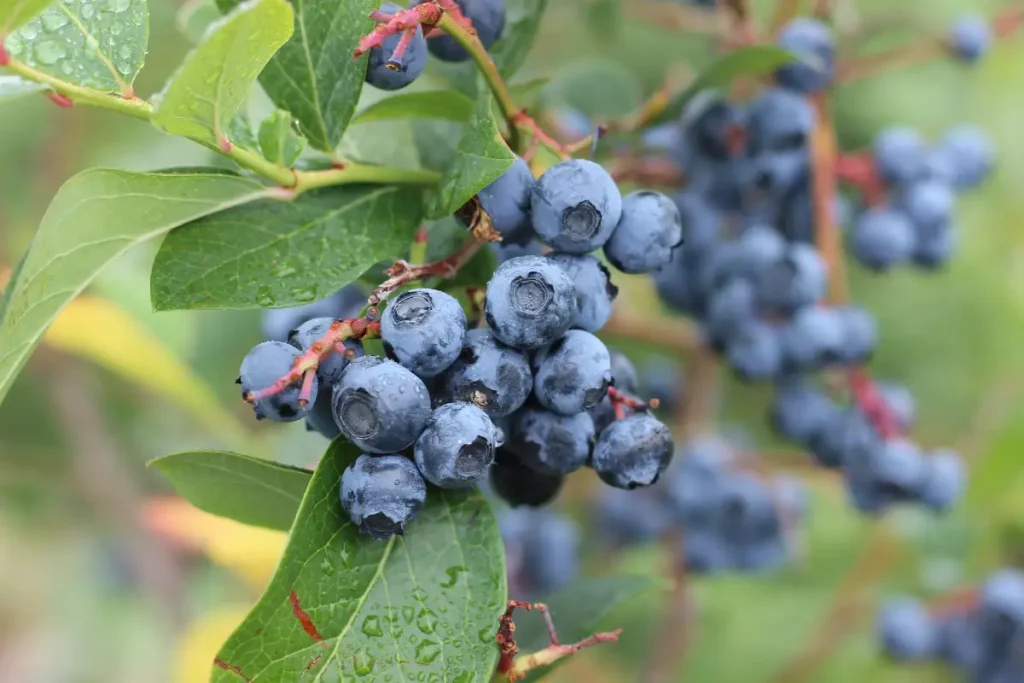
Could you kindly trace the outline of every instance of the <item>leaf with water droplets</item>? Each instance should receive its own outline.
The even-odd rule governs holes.
[[[341,507],[338,493],[342,472],[360,453],[354,446],[337,440],[329,447],[308,488],[275,575],[259,601],[216,656],[211,683],[238,683],[241,677],[263,681],[349,681],[366,676],[375,681],[489,681],[499,655],[494,638],[506,598],[505,571],[500,533],[486,500],[476,491],[458,492],[431,489],[425,507],[407,527],[403,536],[380,542],[359,534]],[[450,584],[451,566],[461,567],[456,583]]]
[[[172,454],[153,460],[148,464],[161,472],[172,483],[179,494],[201,510],[246,524],[287,531],[295,518],[300,502],[312,475],[310,471],[250,456],[221,451],[195,451]]]
[[[209,27],[204,39],[186,58],[184,63],[167,84],[160,97],[152,119],[153,124],[166,132],[213,144],[220,144],[227,132],[230,121],[242,106],[254,81],[275,52],[287,41],[292,32],[293,11],[287,0],[252,0],[237,6],[229,15]]]
[[[0,100],[10,100],[47,90],[46,85],[27,80],[15,75],[0,75]]]
[[[290,168],[294,165],[306,145],[306,139],[297,132],[294,119],[287,111],[277,110],[265,119],[260,126],[258,136],[260,149],[266,159]]]
[[[155,259],[151,275],[151,297],[155,310],[199,308],[204,309],[279,307],[298,305],[324,298],[354,280],[379,261],[399,255],[412,240],[421,218],[421,190],[394,186],[345,186],[304,193],[292,201],[268,200],[237,211],[226,211],[177,229],[166,238]]]
[[[143,65],[149,37],[149,13],[147,0],[60,0],[6,38],[5,47],[12,57],[30,66],[67,82],[105,92],[132,93],[131,85]]]
[[[13,31],[30,20],[47,6],[53,0],[0,0],[0,35],[9,35]]]

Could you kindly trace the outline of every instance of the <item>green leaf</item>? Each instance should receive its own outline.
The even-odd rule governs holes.
[[[243,147],[255,151],[259,152],[259,144],[253,131],[252,127],[252,123],[247,112],[243,109],[231,119],[228,125],[227,136],[232,145]]]
[[[610,59],[592,59],[571,64],[557,73],[542,91],[541,100],[547,108],[558,105],[570,107],[589,117],[600,120],[629,114],[635,111],[644,99],[637,75],[621,63]]]
[[[144,62],[149,36],[149,13],[147,0],[102,0],[96,2],[60,0],[6,38],[5,47],[12,56],[30,66],[67,82],[106,92],[128,93]]]
[[[201,43],[187,56],[183,65],[166,85],[151,121],[164,131],[215,145],[225,136],[232,117],[240,110],[254,81],[272,56],[292,36],[293,12],[288,0],[253,0],[241,4],[225,18],[212,26]]]
[[[260,600],[218,653],[211,678],[212,683],[238,683],[240,676],[262,681],[398,681],[431,680],[467,683],[490,680],[499,654],[494,639],[506,597],[503,549],[497,524],[487,503],[476,491],[464,493],[431,489],[425,507],[402,535],[380,543],[359,534],[340,505],[339,489],[342,472],[360,453],[353,445],[336,440],[326,452],[307,490],[278,569]]]
[[[428,208],[428,218],[440,218],[452,214],[467,202],[479,191],[501,176],[512,164],[515,157],[500,134],[492,112],[492,96],[486,86],[480,86],[473,114],[465,128],[454,159],[445,171],[439,187]]]
[[[395,119],[439,119],[460,122],[466,122],[473,113],[474,107],[473,101],[460,92],[452,90],[428,91],[404,93],[383,99],[365,108],[354,117],[353,123],[359,123]]]
[[[523,64],[533,44],[547,6],[547,0],[508,0],[506,4],[507,10],[507,22],[501,38],[489,51],[502,76],[507,79],[515,73]]]
[[[0,35],[10,35],[13,30],[18,28],[33,18],[49,5],[53,0],[0,0]]]
[[[19,76],[13,75],[0,75],[0,100],[12,100],[27,95],[46,91],[48,89],[46,85],[24,79]]]
[[[614,619],[616,611],[654,591],[666,590],[666,582],[655,578],[636,576],[620,576],[575,581],[569,586],[547,597],[544,602],[548,606],[561,643],[567,644],[577,642],[596,632],[619,628]],[[549,644],[549,636],[540,614],[517,612],[515,616],[517,642],[522,656],[542,649]],[[528,675],[523,681],[537,681],[567,660],[562,659],[552,665],[538,669]],[[617,647],[612,644],[602,647]]]
[[[726,86],[738,77],[747,76],[760,76],[772,72],[796,58],[793,54],[779,47],[767,45],[760,45],[743,48],[730,53],[719,59],[699,75],[685,91],[673,97],[663,112],[651,125],[655,125],[678,119],[692,98],[703,90]]]
[[[312,476],[310,471],[250,456],[221,451],[194,451],[168,455],[151,461],[149,465],[159,470],[173,485],[177,493],[201,510],[246,524],[286,531],[290,529]]]
[[[258,136],[260,148],[265,158],[272,162],[277,163],[289,168],[293,166],[306,146],[306,139],[295,130],[295,121],[289,113],[281,110],[277,110],[265,119],[260,126]]]
[[[28,255],[26,251],[19,259],[11,271],[8,279],[2,291],[0,291],[0,323],[1,325],[7,312],[14,289]]]
[[[375,263],[403,252],[411,241],[421,219],[421,193],[417,189],[392,186],[346,186],[308,192],[289,202],[269,200],[203,218],[173,232],[166,238],[155,259],[151,275],[151,296],[155,310],[191,308],[209,309],[275,307],[292,306],[322,299],[354,280]]]
[[[87,286],[101,268],[137,244],[201,217],[266,197],[272,190],[252,180],[226,173],[134,173],[116,170],[94,169],[78,174],[63,185],[48,208],[11,291],[7,312],[0,326],[0,402],[42,334],[63,307]]]
[[[1021,454],[1024,449],[1024,407],[1018,405],[1001,419],[1001,426],[986,448],[985,452],[971,470],[969,484],[965,494],[965,502],[976,515],[992,511],[992,501],[1001,499],[1020,482],[1024,482],[1024,471],[1021,467]]]
[[[273,102],[280,108],[291,112],[300,122],[301,130],[314,148],[330,153],[339,143],[354,113],[364,81],[368,56],[364,55],[355,60],[352,56],[361,36],[371,31],[375,24],[368,16],[379,7],[379,0],[295,0],[295,32],[293,37],[274,57],[260,76],[262,86]],[[237,0],[217,0],[223,11],[235,6]]]
[[[193,43],[200,42],[210,25],[221,18],[221,13],[214,0],[187,0],[181,6],[176,15],[176,25],[179,31]]]

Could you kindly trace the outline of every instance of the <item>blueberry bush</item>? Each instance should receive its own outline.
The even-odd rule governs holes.
[[[262,341],[216,373],[234,380],[250,419],[234,443],[255,445],[255,453],[191,449],[151,461],[182,498],[216,516],[288,533],[286,546],[264,591],[208,664],[211,681],[440,681],[537,680],[564,663],[640,647],[628,680],[671,680],[706,626],[702,588],[710,577],[756,586],[806,565],[821,478],[873,531],[816,628],[778,666],[773,681],[806,681],[818,675],[863,611],[858,595],[889,569],[892,520],[954,526],[958,509],[978,496],[959,446],[917,437],[917,398],[905,385],[879,378],[874,361],[888,322],[850,295],[857,277],[930,279],[961,255],[956,202],[988,181],[1000,152],[980,127],[957,122],[937,137],[892,120],[856,146],[841,137],[844,86],[904,65],[943,59],[974,66],[1024,22],[1020,7],[960,17],[942,32],[903,45],[857,50],[874,38],[840,1],[750,3],[592,0],[570,18],[571,28],[612,36],[625,17],[709,37],[704,54],[625,107],[633,83],[613,61],[530,81],[516,77],[549,17],[547,0],[301,0],[189,1],[178,21],[196,43],[162,88],[143,98],[133,89],[147,53],[151,9],[146,0],[0,0],[0,98],[43,94],[58,106],[106,109],[208,150],[211,164],[136,171],[94,167],[63,183],[5,286],[0,306],[0,401],[42,339],[52,337],[100,272],[138,244],[157,242],[148,282],[155,311],[262,309]],[[1011,559],[982,582],[931,596],[893,595],[878,610],[873,650],[887,667],[917,661],[977,683],[1024,682],[1024,572]],[[325,451],[312,470],[269,457],[249,431],[257,419],[290,424],[320,438]],[[755,426],[731,428],[719,395],[725,383],[763,401]],[[609,558],[622,573],[582,579],[582,556]],[[729,663],[709,664],[687,659],[707,680],[740,680]],[[619,289],[656,293],[658,310],[631,310]],[[1013,479],[1013,463],[976,475]],[[257,95],[269,106],[257,121],[249,116]],[[741,600],[728,617],[743,620]]]

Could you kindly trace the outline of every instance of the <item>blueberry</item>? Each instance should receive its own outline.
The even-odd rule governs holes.
[[[690,252],[680,247],[673,250],[671,262],[653,274],[654,283],[659,297],[665,305],[681,313],[695,313],[703,308],[702,289],[698,281],[696,266],[688,256]]]
[[[470,403],[459,402],[442,405],[433,411],[428,422],[415,443],[414,454],[416,465],[425,479],[432,484],[442,488],[461,488],[470,486],[485,475],[494,458],[496,448],[503,443],[504,438],[501,432],[481,409]]]
[[[342,433],[355,445],[367,452],[376,453],[394,453],[412,445],[424,428],[430,416],[430,398],[424,382],[400,364],[373,356],[366,356],[350,362],[334,391],[333,406],[335,419]]]
[[[381,336],[387,356],[403,365],[419,377],[432,377],[438,375],[451,365],[461,351],[467,323],[466,316],[459,302],[449,294],[434,289],[413,289],[403,293],[388,305],[381,320]]]
[[[636,368],[625,354],[615,351],[610,351],[610,365],[612,377],[612,386],[625,394],[635,395],[639,387],[639,380]],[[599,433],[616,419],[613,405],[611,399],[606,395],[597,406],[590,410],[590,414],[594,422],[595,433]]]
[[[331,441],[341,433],[339,428],[334,418],[333,405],[333,385],[325,389],[321,388],[306,417],[306,428],[310,431],[315,431]]]
[[[613,303],[618,294],[618,288],[612,283],[609,271],[601,262],[592,256],[586,255],[581,256],[561,253],[553,253],[547,256],[565,272],[574,283],[576,302],[576,315],[573,323],[573,327],[595,333],[602,328],[611,316]]]
[[[807,173],[809,158],[809,144],[816,118],[813,108],[807,100],[799,95],[779,88],[771,88],[761,93],[751,104],[748,145],[749,149],[745,184],[757,191],[780,197],[797,185]]]
[[[341,504],[354,524],[358,525],[360,531],[378,540],[385,540],[394,535],[402,535],[406,524],[411,521],[422,507],[426,499],[426,484],[413,463],[407,458],[397,455],[367,455],[363,454],[346,468],[342,476],[340,491]]]
[[[546,247],[538,240],[530,239],[523,244],[519,244],[510,239],[503,239],[503,242],[494,242],[490,243],[490,247],[495,255],[499,265],[509,260],[522,256],[540,256]]]
[[[778,331],[770,324],[761,320],[753,319],[744,324],[729,340],[725,352],[728,363],[742,380],[750,382],[766,380],[775,376],[782,370],[782,349]]]
[[[922,503],[938,512],[944,512],[953,506],[958,499],[963,490],[966,477],[963,462],[957,453],[951,451],[943,450],[932,453],[925,461],[926,472],[921,485],[919,493]]]
[[[732,564],[732,558],[728,545],[714,532],[700,531],[695,533],[687,532],[680,542],[681,551],[687,570],[696,574],[711,574],[728,569]]]
[[[658,399],[660,403],[659,409],[670,412],[674,410],[681,395],[683,378],[678,365],[674,360],[663,356],[649,358],[642,367],[640,386],[641,396],[646,400]]]
[[[730,259],[730,267],[738,277],[742,277],[754,281],[770,266],[784,257],[787,246],[785,238],[775,229],[765,225],[756,224],[748,226],[732,244]]]
[[[939,144],[939,151],[949,159],[953,172],[951,181],[956,189],[967,189],[975,187],[989,175],[994,165],[994,153],[991,140],[985,132],[974,126],[962,125],[950,129],[943,137]]]
[[[594,437],[594,427],[592,419],[586,412],[564,417],[539,408],[528,407],[517,413],[512,420],[508,447],[518,456],[521,463],[539,472],[554,475],[566,475],[582,467],[590,456]]]
[[[571,326],[577,315],[574,283],[565,272],[549,259],[533,256],[523,256],[506,261],[496,270],[487,286],[485,298],[485,318],[494,336],[507,345],[524,350],[534,349],[553,342],[564,334]]]
[[[545,511],[537,511],[541,516],[533,528],[525,544],[525,557],[529,586],[542,594],[565,587],[579,575],[578,558],[580,541],[578,528],[572,521],[561,515]]]
[[[938,639],[939,655],[943,660],[960,669],[967,671],[975,670],[983,664],[986,657],[986,644],[983,639],[983,635],[977,627],[976,613],[948,616],[938,624]]]
[[[355,317],[366,304],[366,296],[357,285],[348,285],[326,298],[312,303],[297,307],[265,310],[262,315],[261,325],[264,338],[268,340],[284,342],[288,341],[292,330],[298,328],[302,323],[315,318],[343,319]]]
[[[882,179],[889,184],[900,186],[908,184],[917,179],[921,173],[926,153],[926,146],[923,137],[915,130],[907,127],[893,126],[881,130],[875,137],[873,145],[873,153],[876,169]]]
[[[809,446],[810,453],[819,466],[830,469],[841,468],[845,462],[872,459],[874,453],[882,448],[882,441],[874,427],[860,410],[853,408],[833,411],[828,417],[824,428],[811,436]]]
[[[835,48],[830,29],[827,25],[816,19],[801,17],[792,20],[783,27],[778,36],[777,44],[797,56],[795,61],[784,66],[776,72],[776,80],[782,86],[799,93],[814,93],[828,88],[833,83],[835,66]]]
[[[890,207],[878,207],[867,210],[859,216],[851,234],[851,251],[860,263],[873,270],[884,271],[909,259],[915,247],[916,237],[914,226],[904,213]]]
[[[926,476],[925,461],[918,446],[907,439],[895,438],[884,442],[881,447],[872,449],[868,458],[846,457],[843,464],[848,486],[855,506],[863,512],[875,514],[884,511],[888,506],[915,498]]]
[[[626,195],[622,200],[622,213],[620,221],[604,247],[605,256],[618,269],[627,273],[648,273],[659,269],[670,261],[672,249],[680,245],[683,239],[680,212],[674,202],[662,193],[645,190],[640,190]]]
[[[987,19],[980,15],[970,15],[957,18],[946,37],[950,49],[957,58],[968,63],[973,63],[979,60],[990,48],[992,41],[991,27]]]
[[[516,156],[512,166],[496,180],[476,194],[481,206],[490,218],[493,226],[502,236],[503,240],[513,239],[519,241],[533,236],[530,218],[530,199],[534,178],[526,162],[521,158]],[[432,38],[431,45],[437,40]]]
[[[718,241],[725,219],[722,213],[708,201],[705,194],[690,190],[676,194],[674,200],[680,216],[682,235],[682,241],[687,251],[697,253],[705,251],[715,245]],[[673,252],[673,258],[682,249],[677,247]]]
[[[790,549],[787,543],[785,535],[781,533],[775,533],[770,535],[737,545],[733,551],[736,567],[741,571],[753,573],[774,571],[786,566],[790,560]]]
[[[682,132],[677,124],[670,122],[645,129],[641,134],[641,140],[645,148],[650,150],[665,151],[672,151],[677,148],[682,142]]]
[[[733,472],[722,480],[720,490],[720,511],[717,526],[724,537],[737,546],[741,546],[759,541],[779,533],[779,522],[775,505],[770,490],[760,478],[750,473],[739,471]]]
[[[952,225],[947,223],[937,225],[930,228],[918,228],[917,241],[912,259],[915,264],[923,268],[934,269],[942,266],[947,263],[957,245],[957,236]]]
[[[900,200],[901,205],[909,219],[919,232],[934,230],[948,224],[952,217],[955,204],[955,197],[952,186],[943,182],[928,180],[922,180],[911,184],[905,189]]]
[[[669,509],[656,497],[614,488],[609,488],[602,491],[596,507],[596,515],[600,534],[617,545],[628,545],[656,540],[671,527],[672,520]]]
[[[501,36],[505,27],[506,11],[504,0],[455,0],[463,15],[471,21],[478,38],[485,48],[489,49]],[[432,37],[428,42],[430,53],[438,59],[448,62],[463,62],[469,59],[470,55],[463,46],[446,33]],[[426,0],[420,0],[414,4],[423,4]]]
[[[243,394],[264,389],[272,385],[275,381],[289,373],[301,351],[283,342],[270,341],[257,344],[243,359],[240,370],[239,379]],[[308,412],[317,395],[319,379],[314,378],[309,406],[300,406],[299,399],[301,388],[299,383],[294,383],[280,392],[255,402],[254,409],[257,419],[265,418],[279,422],[291,422],[303,418]]]
[[[890,413],[894,417],[901,432],[909,431],[915,420],[916,408],[916,403],[912,393],[906,386],[889,381],[876,381],[876,387]]]
[[[500,343],[488,329],[472,329],[466,333],[461,351],[455,361],[441,377],[442,392],[448,400],[473,403],[493,418],[509,415],[522,406],[532,390],[533,380],[528,360],[524,353]]]
[[[770,421],[775,430],[788,439],[804,447],[808,447],[828,426],[831,419],[838,412],[838,408],[828,395],[798,379],[789,378],[777,384],[770,409]]]
[[[701,159],[717,162],[727,162],[741,154],[743,150],[744,130],[746,126],[746,113],[743,108],[718,96],[711,96],[704,102],[694,102],[693,109],[686,112],[683,123],[694,150]]]
[[[603,342],[588,332],[580,330],[570,330],[560,339],[536,352],[532,361],[534,372],[534,395],[542,406],[560,415],[572,415],[592,409],[607,395],[611,380],[610,356]]]
[[[760,304],[766,308],[782,312],[791,312],[820,300],[826,293],[828,277],[825,263],[818,251],[811,245],[798,243],[790,245],[785,254],[764,269],[758,279],[757,290]]]
[[[665,425],[649,414],[638,413],[615,422],[601,433],[594,447],[591,465],[604,482],[617,488],[630,489],[654,484],[672,459],[673,447],[671,432]]]
[[[834,309],[821,306],[808,306],[797,311],[787,325],[783,327],[780,336],[784,366],[791,371],[811,371],[836,362],[842,357],[845,330],[842,316]]]
[[[910,598],[895,598],[887,601],[882,607],[876,627],[879,639],[886,654],[897,661],[920,661],[931,658],[937,653],[939,645],[939,634],[938,627],[929,614],[925,606],[918,601]]]
[[[704,327],[708,338],[714,348],[725,348],[728,344],[744,327],[752,322],[756,316],[755,291],[754,286],[750,281],[743,279],[734,279],[722,289],[712,294],[709,299]]]
[[[544,473],[524,465],[518,456],[508,448],[498,448],[492,465],[489,472],[489,482],[496,495],[513,507],[523,506],[538,507],[545,505],[554,500],[562,486],[564,479],[563,475]]]
[[[979,609],[1007,616],[1017,628],[1024,628],[1024,571],[1013,569],[1004,569],[991,574],[983,585],[979,599]]]
[[[362,342],[349,339],[344,342],[345,353],[332,352],[321,360],[316,372],[321,382],[322,389],[330,390],[340,379],[345,368],[352,359],[365,356]],[[309,320],[300,325],[290,333],[288,340],[290,344],[304,352],[308,350],[328,332],[335,319],[322,317]]]
[[[586,254],[602,246],[611,236],[620,219],[622,211],[622,198],[614,181],[600,165],[585,159],[573,159],[551,166],[534,184],[531,197],[531,207],[533,226],[540,238],[553,248],[567,253]]]
[[[870,358],[873,354],[878,342],[878,330],[876,318],[863,307],[852,305],[834,309],[843,329],[843,341],[840,349],[838,361],[844,364],[854,364],[862,362]]]
[[[393,54],[402,38],[402,34],[396,34],[385,38],[381,45],[370,49],[365,78],[366,82],[375,87],[384,90],[398,90],[411,84],[422,72],[427,62],[428,46],[423,34],[421,26],[417,26],[414,37],[407,45],[403,54],[397,57]],[[392,16],[403,9],[392,3],[383,3],[379,11]]]

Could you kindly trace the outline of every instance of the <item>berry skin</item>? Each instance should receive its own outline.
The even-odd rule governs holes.
[[[346,468],[342,476],[340,491],[341,503],[353,523],[359,526],[360,531],[378,540],[385,540],[394,535],[402,535],[406,524],[413,519],[426,501],[426,484],[413,463],[407,458],[397,455],[368,455],[364,454]]]
[[[574,580],[578,574],[579,530],[573,522],[562,515],[547,511],[536,511],[540,517],[532,528],[525,545],[525,565],[528,574],[527,582],[531,588],[542,594],[564,587]]]
[[[534,184],[531,197],[531,208],[533,227],[540,238],[557,251],[575,254],[586,254],[602,246],[611,236],[621,217],[622,209],[622,198],[613,179],[600,165],[585,159],[573,159],[551,166]]]
[[[600,533],[616,545],[628,545],[656,540],[663,533],[671,527],[672,520],[669,508],[660,500],[654,496],[612,488],[602,491],[596,511]]]
[[[612,379],[609,353],[603,342],[588,332],[580,330],[570,330],[563,337],[552,344],[537,351],[532,362],[534,373],[534,395],[542,406],[560,415],[573,415],[595,408],[606,395]]]
[[[625,354],[615,351],[609,351],[613,387],[626,394],[635,395],[639,387],[639,378],[636,368]],[[599,433],[616,419],[614,407],[610,398],[606,395],[597,406],[590,410],[590,414],[594,422],[595,433]]]
[[[782,312],[791,312],[816,302],[824,296],[827,286],[827,268],[819,252],[811,245],[797,243],[791,244],[783,256],[765,268],[758,280],[758,288],[759,303],[766,308]]]
[[[613,303],[618,293],[618,288],[612,283],[609,271],[601,262],[592,256],[586,255],[581,256],[561,253],[553,253],[547,256],[566,273],[574,283],[576,300],[576,314],[573,327],[595,333],[602,328],[611,316]]]
[[[951,451],[943,450],[932,453],[925,461],[925,474],[919,492],[920,499],[924,505],[937,512],[944,512],[951,508],[959,498],[965,485],[966,477],[963,463],[959,455]]]
[[[729,341],[725,353],[729,364],[743,381],[752,382],[770,379],[778,374],[782,368],[782,349],[778,332],[773,326],[761,320],[753,319],[744,324]]]
[[[485,319],[494,336],[507,345],[523,350],[531,350],[551,343],[563,335],[571,326],[577,314],[575,287],[568,275],[552,261],[542,257],[524,256],[507,260],[496,270],[487,286],[484,307]]]
[[[819,20],[801,17],[791,21],[783,27],[778,36],[777,45],[793,53],[798,57],[796,61],[780,68],[776,73],[776,81],[782,86],[796,92],[806,94],[820,91],[829,87],[834,79],[835,59],[834,43],[829,27]]]
[[[841,315],[834,309],[818,306],[808,306],[797,311],[786,326],[782,328],[780,336],[784,365],[790,371],[815,370],[834,362],[841,357],[845,331]]]
[[[365,353],[361,342],[357,340],[346,340],[344,344],[346,351],[342,353],[333,352],[321,361],[317,368],[316,373],[322,384],[323,389],[329,392],[340,379],[343,371],[350,361],[355,358],[363,357]],[[327,333],[334,319],[321,317],[308,320],[300,325],[290,333],[288,340],[290,344],[304,352]]]
[[[838,362],[845,364],[854,364],[862,362],[870,358],[873,354],[878,342],[878,333],[877,322],[874,316],[863,307],[852,305],[834,309],[839,318],[843,329],[843,342],[840,348]]]
[[[366,303],[366,296],[357,285],[347,285],[337,292],[324,299],[297,307],[265,310],[262,314],[261,325],[263,337],[267,340],[285,342],[289,341],[291,331],[299,327],[302,323],[315,318],[343,319],[355,317]]]
[[[776,230],[768,226],[755,224],[746,228],[738,238],[731,244],[730,269],[734,270],[736,275],[754,282],[771,265],[784,257],[787,246],[785,238]]]
[[[493,418],[510,415],[524,404],[532,390],[533,380],[528,358],[521,352],[499,342],[488,329],[473,329],[466,332],[462,349],[454,363],[440,376],[442,387],[441,392],[447,400],[470,402]]]
[[[707,308],[707,314],[704,324],[708,339],[714,348],[723,348],[747,325],[756,318],[754,286],[748,280],[736,278],[711,296]]]
[[[371,453],[395,453],[413,444],[426,425],[431,413],[430,396],[422,380],[397,363],[374,356],[366,356],[350,362],[334,391],[333,404],[335,420],[344,435],[362,450]]]
[[[922,172],[926,150],[925,140],[916,130],[906,127],[893,126],[882,130],[875,136],[873,147],[875,166],[881,178],[891,185],[899,186],[908,184],[917,179]]]
[[[651,485],[656,482],[671,460],[673,453],[672,435],[667,426],[649,414],[638,413],[615,422],[601,433],[594,447],[591,465],[605,483],[617,488],[628,489]]]
[[[841,468],[847,461],[871,459],[876,451],[882,448],[882,442],[876,431],[861,411],[853,408],[831,412],[823,428],[811,436],[808,444],[810,452],[817,464],[824,468],[835,469]]]
[[[415,462],[424,479],[441,488],[462,488],[470,486],[485,475],[494,458],[495,450],[504,440],[502,433],[482,410],[471,403],[449,403],[441,406],[434,410],[425,428],[415,443],[414,452]]]
[[[696,574],[711,574],[730,568],[732,560],[728,545],[717,534],[707,531],[702,531],[695,533],[687,533],[680,543],[683,557],[687,570]]]
[[[447,293],[431,289],[413,289],[399,295],[386,309],[381,320],[381,335],[387,357],[400,363],[421,378],[436,376],[450,366],[461,351],[467,323],[465,313],[456,299]]]
[[[777,432],[799,445],[806,447],[826,428],[830,420],[839,410],[827,394],[800,381],[791,379],[782,382],[777,386],[770,410],[770,421]]]
[[[644,190],[627,194],[622,201],[622,215],[616,228],[604,246],[604,254],[613,265],[622,272],[634,274],[654,272],[670,262],[672,250],[683,242],[680,212],[674,202],[662,193]]]
[[[939,646],[939,630],[925,607],[918,601],[908,598],[889,599],[883,606],[876,627],[879,639],[886,654],[896,661],[919,661],[931,658],[937,653]]]
[[[534,179],[529,167],[523,159],[517,156],[512,165],[504,174],[476,194],[481,206],[490,218],[493,226],[503,236],[503,241],[511,239],[517,241],[530,238],[533,234],[530,218],[530,198]],[[435,45],[436,37],[430,44]],[[440,40],[452,38],[445,36]]]
[[[521,506],[538,507],[545,505],[554,500],[562,486],[565,477],[559,475],[540,472],[523,464],[519,458],[509,448],[497,448],[495,459],[489,471],[489,481],[494,493],[513,508]]]
[[[991,27],[985,17],[977,15],[959,17],[954,23],[947,36],[948,46],[955,56],[965,62],[973,64],[979,60],[990,48],[992,41]]]
[[[697,266],[691,257],[693,253],[688,245],[686,249],[679,247],[673,250],[671,262],[652,275],[658,296],[665,305],[681,313],[695,313],[703,308],[703,302],[702,289],[698,280],[698,273]]]
[[[904,213],[887,207],[870,208],[860,215],[851,234],[851,248],[854,255],[864,266],[877,271],[885,271],[896,265],[907,261],[915,248],[916,238],[914,227]]]
[[[489,49],[502,35],[506,20],[506,11],[504,0],[455,0],[463,15],[471,21],[479,39],[485,48]],[[431,38],[428,42],[430,53],[438,59],[448,62],[463,62],[469,59],[471,55],[453,38],[445,33]],[[420,0],[416,5],[422,4],[427,0]]]
[[[906,386],[888,381],[878,381],[876,386],[892,416],[894,417],[901,432],[907,432],[915,421],[916,409],[916,403],[912,393]]]
[[[682,244],[686,245],[687,252],[703,252],[717,244],[725,219],[722,213],[709,202],[703,193],[691,190],[678,193],[674,199],[675,203],[680,215],[682,234]],[[673,257],[682,250],[677,247],[673,252]]]
[[[516,414],[512,419],[509,447],[517,456],[522,464],[539,472],[551,475],[566,475],[582,467],[590,456],[594,434],[594,426],[591,418],[586,412],[570,416],[561,416],[543,409],[528,407]]]
[[[333,386],[319,390],[316,401],[312,405],[306,417],[306,431],[316,431],[329,440],[334,440],[341,432],[334,418],[333,407]]]
[[[948,224],[940,224],[927,229],[918,228],[917,241],[912,259],[915,264],[925,269],[933,269],[943,266],[950,258],[957,245],[957,237],[952,225]]]
[[[749,140],[749,156],[746,160],[744,175],[750,187],[774,197],[781,197],[798,184],[807,171],[810,136],[815,123],[815,114],[812,106],[801,96],[789,91],[778,88],[771,88],[761,93],[753,102],[750,109]]]
[[[239,379],[243,394],[267,388],[277,380],[287,374],[300,354],[298,349],[282,342],[268,341],[256,345],[243,359],[240,370]],[[279,422],[290,422],[299,420],[307,414],[316,399],[320,380],[314,377],[310,404],[304,407],[299,405],[299,397],[301,389],[299,383],[292,384],[280,392],[255,402],[253,406],[257,419],[268,419]]]
[[[949,130],[943,137],[939,144],[939,152],[948,159],[953,171],[951,181],[956,189],[969,189],[977,186],[990,174],[994,163],[994,153],[991,140],[985,132],[975,126],[962,125]]]
[[[910,220],[917,229],[919,236],[923,232],[930,232],[947,225],[952,217],[955,201],[955,196],[952,188],[949,184],[937,181],[923,180],[912,184],[906,188],[901,199],[901,204]]]
[[[422,72],[427,62],[428,46],[423,34],[421,26],[417,26],[414,38],[409,42],[404,54],[394,61],[398,63],[397,68],[393,68],[389,63],[393,58],[393,54],[402,37],[401,33],[386,37],[380,46],[374,47],[369,51],[365,81],[371,85],[382,90],[398,90],[411,84]],[[392,3],[383,3],[379,11],[392,16],[403,8]]]

